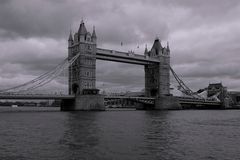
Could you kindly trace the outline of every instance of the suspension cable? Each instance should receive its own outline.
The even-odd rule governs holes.
[[[194,94],[194,92],[182,81],[176,73],[171,67],[172,66],[168,66],[170,67],[170,70],[174,77],[178,83],[180,88],[182,88],[182,90],[179,90],[182,92],[187,95],[191,96],[195,98],[195,96],[196,96],[201,99],[202,99],[204,98],[198,95],[199,94]]]
[[[60,75],[63,71],[74,63],[80,55],[80,53],[76,55],[69,60],[67,58],[59,64],[53,69],[45,73],[34,79],[30,81],[17,86],[1,90],[0,89],[0,93],[17,93],[25,91],[33,90],[40,87],[45,85],[46,84],[47,84]]]

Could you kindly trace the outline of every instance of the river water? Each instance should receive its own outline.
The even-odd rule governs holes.
[[[28,109],[21,110],[7,109],[0,108],[0,159],[4,160],[91,160],[188,160],[235,160],[240,158],[240,110],[192,110],[170,111],[116,111],[94,112],[61,112],[56,110]]]

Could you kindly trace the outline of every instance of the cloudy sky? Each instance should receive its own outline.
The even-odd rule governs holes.
[[[96,32],[98,37],[98,47],[115,49],[125,51],[132,50],[136,53],[142,54],[146,43],[150,49],[156,35],[160,38],[164,47],[169,40],[171,52],[171,64],[174,69],[187,85],[193,89],[204,88],[210,83],[214,83],[221,82],[231,90],[240,90],[240,44],[240,0],[167,0],[74,0],[0,0],[0,87],[5,88],[26,82],[51,69],[63,60],[67,55],[67,40],[70,28],[74,31],[77,31],[81,19],[84,19],[88,31],[92,31],[93,24],[96,28]],[[97,84],[99,88],[106,88],[113,91],[118,90],[141,90],[144,86],[144,75],[143,66],[117,63],[102,61],[97,61]],[[66,85],[60,81],[53,81],[47,89],[63,89]]]

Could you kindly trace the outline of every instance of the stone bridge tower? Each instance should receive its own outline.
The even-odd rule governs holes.
[[[82,21],[79,27],[79,31],[74,34],[74,37],[72,37],[72,33],[70,33],[68,41],[68,58],[70,59],[76,55],[76,54],[80,53],[80,55],[76,61],[69,68],[69,93],[70,95],[74,94],[79,95],[83,94],[83,90],[94,89],[95,89],[96,77],[95,78],[96,62],[96,45],[97,39],[94,27],[92,33],[88,32],[83,21]]]
[[[170,52],[169,45],[166,46],[168,47],[162,47],[160,40],[156,38],[152,47],[150,51],[148,51],[146,47],[145,52],[145,56],[159,59],[160,63],[159,64],[155,64],[145,65],[145,95],[148,97],[156,97],[165,96],[170,94]]]
[[[98,94],[98,89],[96,89],[96,54],[97,38],[94,27],[92,33],[88,32],[83,21],[80,24],[78,31],[73,36],[71,32],[68,40],[68,60],[72,59],[75,55],[80,54],[80,55],[75,61],[69,68],[69,95],[75,95],[75,99],[63,100],[61,106],[61,110],[65,111],[68,110],[105,110],[104,103],[104,97]]]
[[[160,109],[158,110],[169,109],[179,109],[181,108],[180,104],[177,100],[177,99],[170,95],[170,53],[169,44],[167,44],[167,47],[162,47],[160,40],[156,38],[152,47],[150,51],[148,51],[146,47],[145,52],[145,56],[151,58],[155,58],[159,59],[159,63],[157,64],[153,64],[145,65],[145,95],[148,97],[155,97],[155,104],[154,109]]]

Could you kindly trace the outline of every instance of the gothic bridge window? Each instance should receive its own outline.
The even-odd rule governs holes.
[[[88,50],[91,50],[91,45],[88,45]]]

